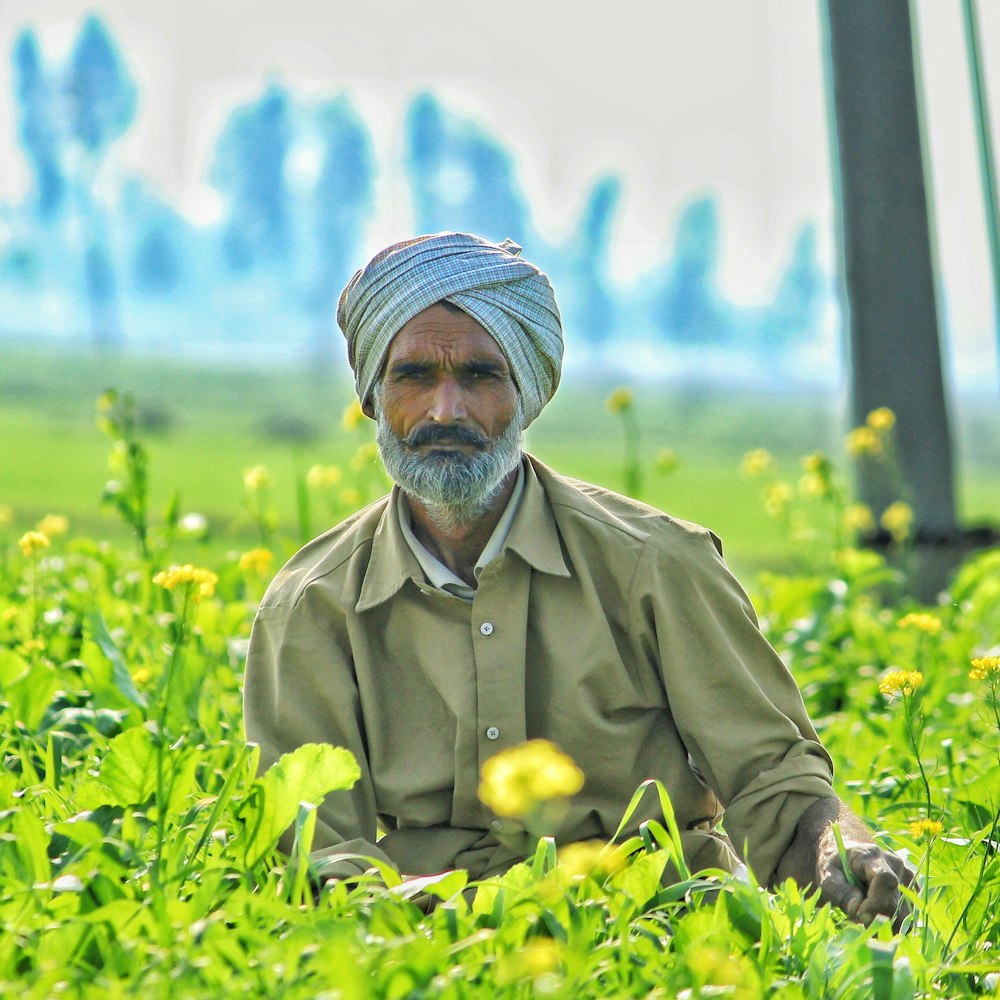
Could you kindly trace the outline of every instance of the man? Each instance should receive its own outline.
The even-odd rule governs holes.
[[[793,877],[862,922],[898,912],[900,879],[910,878],[900,859],[876,847],[865,827],[833,794],[831,760],[819,742],[793,680],[759,631],[749,601],[725,567],[715,535],[609,491],[561,477],[521,449],[521,431],[537,416],[558,385],[563,350],[559,312],[548,280],[509,240],[499,245],[466,234],[442,233],[390,246],[354,276],[341,297],[338,313],[364,412],[377,421],[379,453],[396,486],[390,494],[304,547],[280,572],[265,595],[253,629],[245,677],[246,736],[261,745],[262,767],[307,741],[348,747],[360,762],[361,779],[352,790],[330,794],[319,809],[314,853],[323,877],[358,875],[377,857],[412,877],[462,867],[478,878],[504,870],[527,849],[476,797],[482,764],[497,751],[531,738],[548,738],[570,754],[587,776],[558,833],[559,842],[611,837],[635,788],[648,777],[662,779],[671,795],[690,868],[735,867],[739,850],[763,883]],[[840,821],[855,886],[844,876],[830,824]],[[652,801],[632,826],[657,812]],[[724,807],[727,838],[717,831]]]

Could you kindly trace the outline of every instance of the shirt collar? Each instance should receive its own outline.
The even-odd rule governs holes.
[[[529,458],[522,458],[523,492],[516,507],[511,501],[484,553],[489,559],[479,561],[484,564],[505,549],[514,551],[527,563],[538,571],[565,577],[570,576],[563,554],[555,519],[547,501],[546,495]],[[404,535],[397,509],[400,491],[396,485],[389,498],[373,537],[370,559],[356,607],[357,612],[369,610],[393,597],[408,580],[423,581],[424,572],[418,559]],[[508,529],[505,543],[498,535],[502,525]],[[510,526],[504,525],[508,511],[513,511]],[[494,539],[498,539],[497,551],[492,551]]]

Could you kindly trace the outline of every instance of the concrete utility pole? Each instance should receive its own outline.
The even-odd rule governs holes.
[[[860,425],[871,410],[888,405],[897,416],[896,440],[905,493],[914,510],[915,543],[918,551],[944,553],[948,548],[957,555],[959,543],[954,500],[952,447],[942,368],[908,0],[825,0],[839,179],[841,235],[850,326],[852,417]],[[860,470],[860,496],[878,514],[900,497],[900,488],[879,467],[864,465]],[[943,566],[925,568],[917,589],[926,592],[944,582]]]

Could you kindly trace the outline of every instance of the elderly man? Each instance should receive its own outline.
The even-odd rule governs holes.
[[[547,276],[520,257],[520,246],[447,232],[392,245],[353,276],[337,311],[364,412],[377,421],[380,452],[394,491],[307,545],[278,574],[264,598],[253,629],[246,669],[245,722],[248,738],[260,744],[263,767],[304,742],[329,742],[352,750],[362,774],[353,790],[330,794],[319,809],[314,854],[323,877],[358,874],[377,858],[412,876],[465,867],[476,878],[500,872],[519,858],[518,844],[476,796],[482,764],[499,750],[531,738],[548,738],[572,756],[587,777],[557,834],[560,842],[612,837],[633,792],[645,778],[659,778],[670,792],[690,868],[735,867],[740,852],[763,883],[794,877],[863,922],[898,911],[900,880],[910,878],[900,858],[882,851],[831,790],[832,768],[787,669],[759,632],[750,602],[723,564],[719,540],[708,531],[601,488],[564,478],[521,450],[521,435],[558,387],[562,354],[560,315]],[[839,820],[855,885],[844,876],[831,827]],[[652,802],[632,823],[658,814]],[[724,808],[726,837],[717,830]]]

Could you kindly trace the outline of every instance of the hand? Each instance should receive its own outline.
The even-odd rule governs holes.
[[[883,850],[876,843],[846,839],[844,843],[847,865],[856,883],[852,884],[845,873],[832,829],[827,829],[822,836],[817,855],[817,883],[821,892],[821,901],[835,905],[842,910],[852,919],[867,926],[880,914],[891,918],[894,931],[898,931],[910,907],[900,891],[900,886],[908,886],[915,880],[915,872],[896,854]]]

